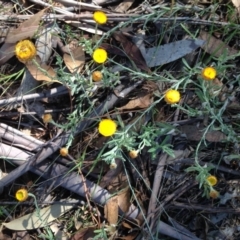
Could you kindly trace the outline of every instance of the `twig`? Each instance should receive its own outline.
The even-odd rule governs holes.
[[[7,105],[11,103],[13,103],[30,100],[36,100],[49,97],[53,97],[65,94],[66,94],[70,91],[64,86],[59,86],[61,87],[54,88],[48,91],[43,91],[43,93],[38,93],[28,94],[23,96],[13,97],[8,99],[4,99],[0,100],[0,106]]]
[[[148,216],[153,216],[148,219],[148,223],[154,235],[154,228],[153,230],[154,222],[154,218],[153,220],[154,215],[151,214],[154,213],[155,213],[158,202],[158,193],[160,188],[163,172],[165,165],[167,157],[167,153],[166,155],[165,153],[161,155],[158,162],[157,169],[155,173],[153,187],[148,209]]]

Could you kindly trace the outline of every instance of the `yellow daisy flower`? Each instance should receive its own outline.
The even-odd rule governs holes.
[[[136,150],[131,150],[129,153],[130,158],[134,159],[138,157],[138,153],[140,153]]]
[[[93,59],[96,63],[100,63],[100,64],[105,62],[106,61],[108,56],[107,57],[107,53],[104,49],[98,48],[95,50],[94,49],[93,55]]]
[[[94,19],[96,23],[101,24],[105,24],[107,21],[107,17],[105,13],[101,11],[95,11],[93,15],[93,19]]]
[[[28,197],[28,191],[25,189],[20,189],[16,192],[15,197],[16,199],[21,202],[26,201]]]
[[[48,114],[45,114],[42,116],[43,120],[44,123],[48,123],[52,121],[52,115],[50,113],[46,113]]]
[[[217,74],[217,72],[215,68],[211,67],[207,67],[203,69],[201,75],[202,76],[204,80],[206,80],[210,81],[215,79]]]
[[[102,73],[99,71],[94,71],[92,74],[92,80],[96,82],[99,81],[101,81],[103,77]]]
[[[211,186],[213,186],[217,184],[217,178],[215,176],[211,175],[206,178],[207,183]]]
[[[172,104],[177,103],[180,101],[181,95],[180,97],[180,92],[176,90],[170,89],[165,93],[164,101],[165,100],[168,104]]]
[[[117,126],[116,122],[110,119],[104,119],[100,121],[98,129],[99,133],[106,137],[112,136],[116,131],[117,130]]]
[[[23,40],[19,42],[18,42],[15,47],[15,53],[19,61],[23,62],[31,60],[36,56],[36,48],[34,44],[29,40]]]
[[[64,157],[68,155],[68,149],[64,147],[60,149],[60,155]]]

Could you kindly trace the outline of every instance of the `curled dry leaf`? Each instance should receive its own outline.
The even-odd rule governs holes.
[[[118,196],[114,196],[109,200],[108,200],[104,207],[104,212],[105,218],[109,221],[107,222],[111,225],[116,225],[118,221]]]
[[[148,95],[131,100],[124,106],[118,109],[121,110],[128,109],[141,108],[146,108],[150,106],[152,104],[153,100],[152,94],[146,94]]]
[[[37,39],[35,45],[37,50],[37,54],[40,58],[42,63],[46,63],[51,55],[53,46],[53,41],[55,40],[54,36],[55,38],[59,32],[59,30],[58,26],[54,26],[57,24],[55,22],[54,25],[47,26],[41,30]]]
[[[65,52],[63,56],[63,59],[67,67],[71,73],[80,73],[84,65],[85,61],[85,53],[83,50],[82,46],[78,46],[78,45],[77,41],[73,41],[64,48]]]

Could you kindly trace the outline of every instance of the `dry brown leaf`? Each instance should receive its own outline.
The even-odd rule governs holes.
[[[115,9],[115,11],[120,13],[124,13],[131,7],[135,0],[125,0],[119,4]]]
[[[140,232],[133,232],[129,233],[127,236],[122,237],[118,237],[118,239],[128,240],[132,240],[136,239],[136,238],[139,233]]]
[[[225,53],[229,56],[235,55],[239,52],[238,51],[230,47],[222,41],[212,36],[206,32],[202,30],[200,33],[199,38],[206,41],[206,42],[202,47],[206,52],[216,57],[219,57]]]
[[[60,82],[56,80],[56,73],[52,67],[47,65],[43,63],[41,63],[41,61],[39,57],[37,57],[35,62],[30,61],[26,63],[26,66],[33,77],[38,81],[58,82]]]
[[[129,184],[128,186],[120,191],[117,196],[118,196],[118,204],[120,208],[124,213],[128,212],[130,205],[131,205],[130,200],[130,191]]]
[[[205,131],[203,125],[202,127],[198,127],[191,125],[186,125],[182,126],[179,126],[179,130],[187,136],[188,140],[193,141],[199,141],[201,140],[203,136]],[[209,130],[205,136],[205,139],[210,142],[221,142],[221,141],[226,139],[227,138],[225,134],[219,131],[215,130],[211,130],[210,132]]]
[[[94,231],[96,230],[96,227],[91,227],[93,226],[86,228],[84,228],[80,230],[71,237],[70,240],[85,240],[93,238],[95,235]]]
[[[14,29],[10,29],[7,36],[5,40],[6,43],[15,43],[18,41],[28,38],[32,38],[33,36],[36,32],[39,26],[39,23],[46,9],[44,9],[42,10],[36,14],[35,14],[27,20],[22,23],[18,28]]]
[[[63,56],[63,59],[67,67],[71,73],[80,73],[85,63],[85,53],[83,50],[82,46],[78,46],[78,42],[74,40],[71,43],[64,47],[65,52]]]
[[[135,63],[137,67],[148,72],[152,72],[151,71],[147,65],[145,60],[141,52],[137,46],[132,42],[128,40],[129,39],[122,34],[124,33],[119,32],[115,32],[113,35],[113,36],[116,40],[120,42],[124,50],[126,55]]]
[[[238,12],[240,13],[240,0],[232,0],[233,5],[236,7]]]
[[[108,221],[110,225],[117,225],[118,219],[118,196],[114,196],[109,200],[108,200],[104,207],[104,213],[105,217]]]
[[[152,104],[153,100],[152,94],[148,94],[143,97],[138,98],[131,100],[124,106],[118,109],[121,110],[129,109],[140,108],[146,108],[150,106]]]
[[[115,169],[110,169],[102,178],[99,184],[102,188],[106,188],[105,187],[110,185],[111,181],[115,178],[114,177],[119,175],[119,174],[122,170],[123,162],[122,164],[122,159],[117,159],[119,158],[115,159],[117,166]],[[103,142],[102,140],[101,142]],[[103,147],[102,145],[101,147]]]

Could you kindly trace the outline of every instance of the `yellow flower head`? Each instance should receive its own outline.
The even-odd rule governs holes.
[[[48,122],[52,121],[52,115],[50,113],[46,113],[48,114],[45,114],[42,116],[44,124],[45,123],[50,123]]]
[[[208,80],[209,81],[214,80],[217,74],[217,72],[215,68],[211,67],[207,67],[203,69],[201,74],[204,80]]]
[[[131,150],[129,153],[130,158],[134,159],[138,157],[138,153],[140,153],[136,150]]]
[[[213,186],[217,184],[217,178],[215,176],[211,175],[206,178],[207,183],[211,186]]]
[[[105,13],[101,11],[95,11],[93,15],[93,19],[94,19],[96,23],[101,24],[105,24],[107,21],[107,17]]]
[[[101,81],[103,77],[102,73],[99,71],[95,71],[92,73],[92,77],[93,81],[97,81],[95,82],[100,81]]]
[[[177,103],[180,101],[181,95],[180,97],[180,92],[176,90],[170,89],[165,93],[164,101],[165,100],[168,104],[172,104]]]
[[[110,169],[116,169],[117,168],[117,164],[114,162],[113,161],[110,165]]]
[[[16,192],[15,196],[18,201],[22,202],[26,200],[27,200],[28,196],[28,191],[25,189],[20,189]]]
[[[64,157],[68,155],[68,149],[64,147],[60,149],[60,155]]]
[[[96,63],[100,63],[100,64],[105,62],[106,61],[108,56],[107,57],[107,53],[104,49],[98,48],[95,50],[94,49],[93,55],[93,59]]]
[[[34,44],[29,40],[23,40],[19,42],[18,42],[15,47],[15,53],[18,59],[23,62],[31,60],[36,56],[36,48]]]
[[[98,129],[99,133],[106,137],[112,136],[116,131],[117,127],[117,125],[113,120],[109,119],[104,119],[100,121]]]
[[[209,194],[210,197],[214,199],[218,198],[219,196],[219,192],[214,189],[212,189]]]

